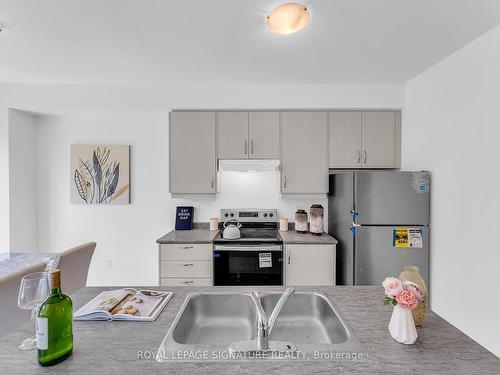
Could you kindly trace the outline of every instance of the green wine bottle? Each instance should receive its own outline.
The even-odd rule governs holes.
[[[71,298],[61,292],[60,274],[60,270],[54,270],[49,273],[49,280],[51,289],[51,293],[38,309],[36,326],[37,338],[37,354],[39,364],[43,366],[49,366],[62,361],[71,355],[73,347],[72,320],[73,318]]]

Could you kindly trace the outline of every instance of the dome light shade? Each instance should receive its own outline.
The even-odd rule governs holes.
[[[299,31],[307,25],[310,17],[309,12],[306,6],[298,3],[286,3],[274,8],[267,17],[267,26],[274,32],[281,34],[290,34]]]

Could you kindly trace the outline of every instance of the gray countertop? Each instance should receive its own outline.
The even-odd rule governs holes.
[[[210,231],[209,229],[208,223],[193,223],[193,230],[173,230],[157,240],[157,243],[162,244],[189,243],[195,243],[206,244],[211,243],[219,231]],[[313,235],[309,232],[302,234],[295,231],[291,225],[289,230],[284,232],[278,231],[285,244],[337,244],[338,242],[335,238],[324,232],[323,232],[321,236]]]
[[[207,229],[193,229],[191,230],[173,230],[157,240],[157,243],[162,244],[188,243],[199,244],[211,244],[218,231],[211,231]]]
[[[338,287],[296,288],[300,290],[323,290],[335,304],[362,344],[368,357],[357,361],[322,361],[300,362],[276,361],[228,362],[158,363],[153,359],[143,359],[159,348],[160,344],[186,296],[189,292],[210,291],[248,291],[247,287],[162,287],[157,289],[172,290],[175,295],[155,322],[74,322],[74,351],[72,356],[60,364],[47,368],[42,368],[36,363],[36,351],[21,351],[16,348],[23,339],[33,334],[33,324],[29,322],[0,340],[0,373],[12,375],[21,374],[101,374],[111,375],[167,373],[172,374],[289,374],[455,374],[500,374],[500,359],[492,354],[433,312],[429,312],[424,327],[418,329],[419,338],[414,346],[406,346],[395,342],[389,334],[387,327],[393,308],[383,305],[383,291],[381,287]],[[78,308],[101,291],[109,288],[84,288],[73,295],[74,309]],[[252,288],[262,290],[284,290],[278,287]]]
[[[287,231],[278,231],[283,240],[284,244],[336,244],[339,242],[335,238],[324,232],[320,235],[314,235],[309,232],[305,233],[299,233],[292,229]]]

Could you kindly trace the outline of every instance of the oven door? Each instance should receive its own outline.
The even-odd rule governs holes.
[[[255,285],[283,285],[283,253],[281,245],[240,245],[238,246],[216,245],[213,252],[214,282],[214,286]]]

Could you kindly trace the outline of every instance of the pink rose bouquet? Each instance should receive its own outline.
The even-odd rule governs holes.
[[[416,298],[419,302],[423,302],[425,297],[425,293],[424,292],[420,287],[420,286],[415,283],[410,281],[407,281],[403,283],[404,288],[409,290],[414,293]]]
[[[408,281],[403,283],[398,279],[394,277],[387,277],[382,284],[383,285],[386,297],[385,296],[384,304],[389,305],[400,305],[400,307],[411,310],[415,309],[417,307],[418,303],[424,301],[424,293],[420,287],[415,283]]]
[[[384,288],[386,296],[392,299],[396,297],[397,295],[403,291],[403,286],[402,282],[398,279],[394,277],[387,277],[382,284]]]

